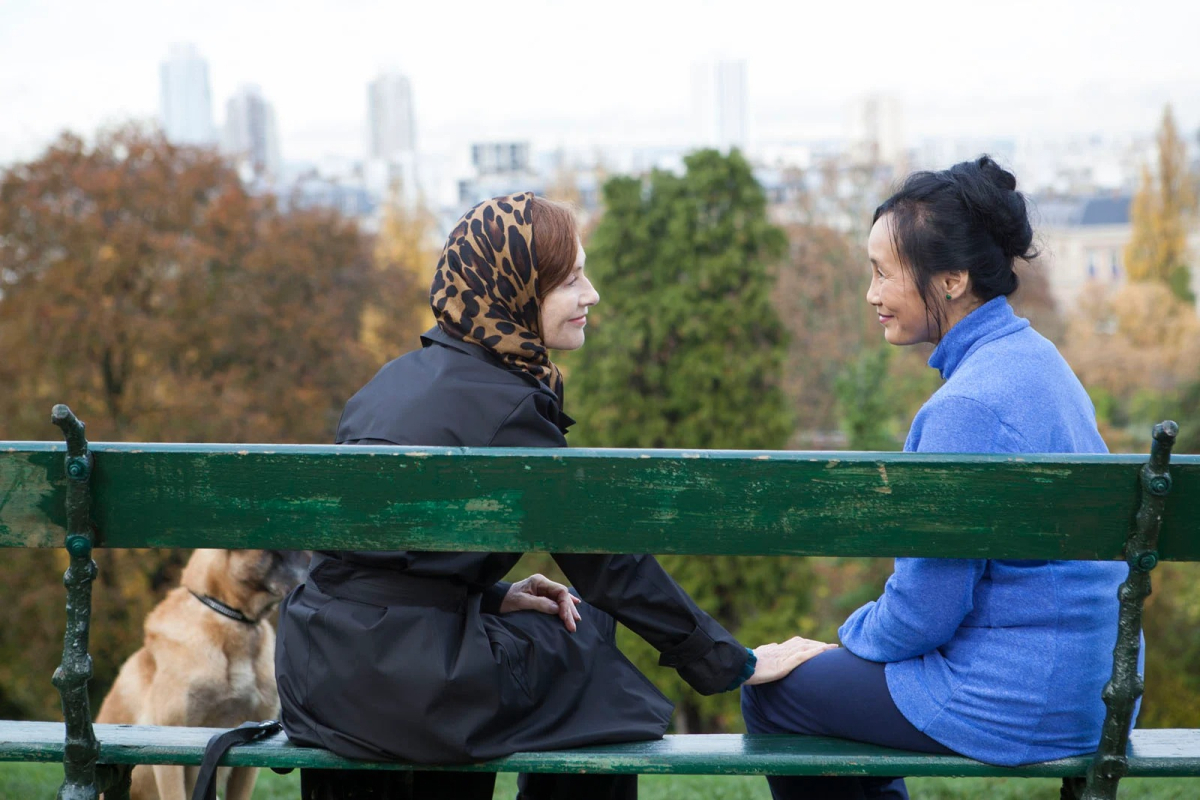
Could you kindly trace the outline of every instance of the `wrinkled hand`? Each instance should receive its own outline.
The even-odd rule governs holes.
[[[819,654],[838,647],[838,645],[815,641],[796,636],[782,643],[765,644],[754,649],[757,660],[754,673],[745,683],[749,685],[761,684],[776,681],[788,675],[797,667],[806,661]]]
[[[531,610],[559,616],[567,630],[573,633],[576,629],[575,622],[582,618],[575,606],[582,601],[577,597],[570,594],[567,587],[551,580],[540,574],[533,574],[527,578],[511,585],[500,606],[500,614],[516,611]]]

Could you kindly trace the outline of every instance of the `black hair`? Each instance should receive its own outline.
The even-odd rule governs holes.
[[[959,163],[946,170],[917,172],[907,176],[900,189],[876,209],[873,222],[891,213],[891,236],[897,253],[911,272],[927,312],[937,324],[940,340],[946,305],[930,287],[938,273],[962,270],[969,272],[973,293],[983,302],[1017,291],[1019,281],[1013,265],[1017,258],[1028,261],[1037,257],[1024,196],[1016,190],[1016,177],[985,154],[975,160]]]

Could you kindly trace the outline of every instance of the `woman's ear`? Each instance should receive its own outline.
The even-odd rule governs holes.
[[[941,280],[943,292],[947,300],[956,300],[969,294],[971,290],[970,272],[964,269],[942,273]]]

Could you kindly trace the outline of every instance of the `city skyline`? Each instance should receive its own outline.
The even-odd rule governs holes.
[[[929,136],[1001,137],[1152,133],[1167,101],[1190,140],[1200,125],[1200,60],[1187,57],[1200,24],[1200,5],[1173,0],[1147,0],[1132,14],[1127,3],[1009,3],[1003,16],[932,0],[895,6],[865,2],[850,9],[746,1],[734,15],[713,2],[639,4],[618,0],[602,7],[531,2],[517,21],[484,24],[484,3],[464,3],[457,28],[433,8],[408,4],[402,9],[367,0],[339,4],[267,2],[244,8],[219,0],[159,7],[144,0],[118,0],[101,8],[71,2],[51,10],[27,0],[14,0],[0,12],[0,50],[15,68],[0,71],[0,105],[10,123],[0,128],[0,163],[34,157],[64,128],[88,136],[104,125],[157,118],[159,66],[174,41],[192,42],[208,62],[214,107],[223,104],[243,82],[256,82],[279,112],[281,148],[289,160],[364,156],[368,130],[364,88],[380,72],[399,71],[411,79],[417,140],[424,150],[462,152],[474,140],[528,140],[541,149],[683,144],[694,132],[690,77],[695,62],[712,57],[746,62],[749,142],[845,137],[848,110],[862,96],[884,92],[902,101],[909,145]]]

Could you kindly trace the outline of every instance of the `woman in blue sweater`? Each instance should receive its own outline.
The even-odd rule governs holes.
[[[843,647],[814,657],[780,682],[743,688],[743,713],[750,732],[825,735],[932,753],[956,753],[993,764],[1016,765],[1095,751],[1105,710],[1100,694],[1109,674],[1117,630],[1117,589],[1127,572],[1123,563],[899,558],[881,596],[855,611],[838,631]],[[1106,453],[1087,393],[1054,346],[1014,313],[1006,298],[1017,289],[1014,261],[1032,259],[1032,230],[1014,177],[986,156],[939,172],[914,173],[876,212],[867,247],[873,276],[867,295],[890,344],[902,346],[930,342],[937,346],[928,362],[946,381],[916,414],[904,448],[907,452],[960,453]],[[770,778],[775,798],[907,798],[902,778]]]

